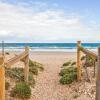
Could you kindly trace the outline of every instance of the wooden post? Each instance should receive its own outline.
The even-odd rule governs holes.
[[[97,69],[96,82],[96,99],[94,100],[100,100],[100,47],[98,47],[98,64]]]
[[[5,100],[5,68],[2,66],[4,62],[4,58],[2,57],[0,57],[0,100]]]
[[[80,44],[81,46],[81,41],[78,41],[77,44],[77,80],[80,81],[81,79],[81,53],[79,49]]]
[[[25,50],[28,54],[25,58],[24,65],[25,63],[24,72],[24,78],[25,82],[28,82],[29,71],[29,48],[27,47],[25,47]]]

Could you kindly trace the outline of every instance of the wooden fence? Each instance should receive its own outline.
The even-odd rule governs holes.
[[[20,61],[23,61],[25,66],[24,69],[24,78],[25,82],[28,82],[28,78],[29,68],[29,48],[27,47],[25,47],[25,51],[18,55],[6,61],[5,62],[4,56],[1,56],[0,59],[0,100],[5,100],[5,67],[10,67],[14,64]]]
[[[23,61],[25,66],[24,69],[24,78],[25,82],[28,82],[29,64],[29,48],[27,47],[25,47],[25,51],[18,55],[12,58],[7,61],[5,61],[4,56],[1,56],[0,59],[0,100],[5,100],[5,67],[10,67],[14,64],[20,61]],[[88,55],[94,59],[94,60],[98,62],[97,72],[96,79],[96,100],[100,100],[100,47],[98,47],[98,55],[97,55],[94,53],[88,50],[81,46],[81,41],[78,41],[77,44],[77,71],[78,69],[77,76],[77,80],[80,81],[81,81],[81,73],[82,75],[81,70],[82,70],[81,61],[81,52],[82,52],[87,55]]]
[[[77,72],[78,70],[77,75],[77,80],[80,81],[81,81],[81,77],[82,73],[81,70],[82,72],[81,59],[81,52],[82,52],[87,55],[91,57],[95,62],[96,60],[98,64],[97,68],[96,79],[96,93],[95,100],[100,100],[100,47],[98,47],[98,55],[93,52],[91,52],[91,51],[86,49],[82,46],[81,45],[81,41],[78,41],[77,44]]]

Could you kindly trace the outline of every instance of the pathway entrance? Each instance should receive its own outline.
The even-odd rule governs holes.
[[[70,99],[70,93],[73,91],[71,91],[69,86],[65,85],[61,85],[59,82],[60,77],[59,77],[58,73],[59,74],[61,67],[62,64],[70,58],[70,60],[72,56],[74,59],[76,54],[74,52],[73,57],[71,54],[67,53],[33,53],[35,54],[31,54],[35,56],[30,58],[32,58],[32,59],[37,61],[43,64],[44,64],[44,69],[45,69],[42,73],[41,72],[37,78],[36,83],[36,84],[35,88],[34,88],[32,93],[35,99],[36,100],[68,100],[67,97],[68,95]]]

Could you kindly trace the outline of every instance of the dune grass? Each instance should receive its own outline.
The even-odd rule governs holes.
[[[33,62],[31,59],[29,62],[29,84],[33,86],[35,85],[34,75],[38,75],[39,70],[40,71],[43,71],[44,70],[43,65],[37,62]],[[19,67],[20,68],[16,67],[18,68],[6,68],[5,72],[7,77],[13,78],[16,82],[23,82],[24,80],[24,69]]]
[[[23,100],[28,100],[26,99],[30,98],[31,94],[31,90],[30,86],[33,87],[35,86],[35,82],[34,75],[38,75],[39,71],[43,71],[44,70],[43,65],[37,62],[35,62],[31,60],[29,60],[29,79],[28,77],[29,81],[28,83],[24,82],[24,68],[19,67],[15,68],[17,67],[13,68],[5,68],[5,73],[6,77],[9,77],[14,80],[15,84],[14,88],[12,88],[11,92],[11,96],[16,97],[22,98],[20,99]],[[10,83],[8,82],[6,82],[5,85],[6,90],[9,90]]]

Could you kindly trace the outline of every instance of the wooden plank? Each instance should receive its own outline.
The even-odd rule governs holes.
[[[29,70],[29,53],[28,54],[25,59],[24,64],[25,65],[24,70],[24,78],[25,82],[29,83],[28,82]],[[30,52],[29,51],[29,48],[27,47],[25,47],[26,52]]]
[[[98,47],[98,65],[97,69],[96,82],[96,99],[94,100],[100,100],[100,47]]]
[[[26,52],[21,53],[20,55],[16,56],[15,57],[10,59],[6,62],[5,63],[6,67],[11,67],[11,66],[19,61],[28,55],[28,52],[24,51]]]
[[[81,41],[78,41],[77,44],[77,80],[80,81],[81,79],[81,53],[79,47],[81,45]]]
[[[0,58],[0,100],[5,100],[5,69],[2,65],[4,61],[3,57],[2,60],[3,58],[2,62]]]
[[[79,46],[79,49],[86,54],[90,56],[95,60],[97,59],[97,55],[94,53],[86,49],[81,46]]]

